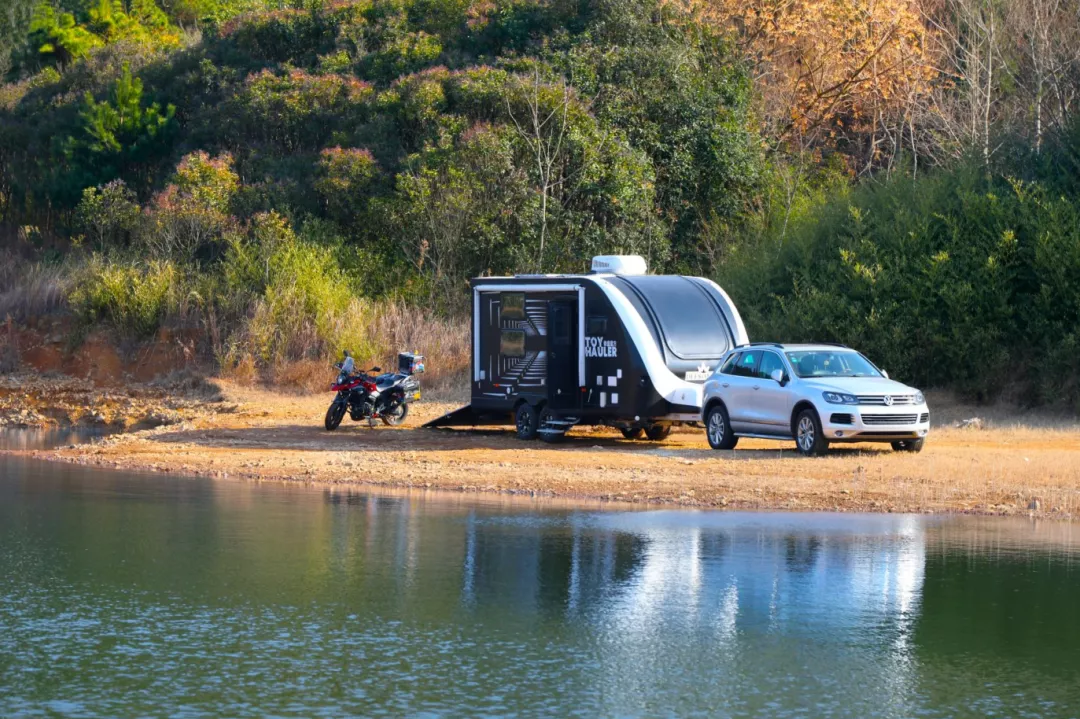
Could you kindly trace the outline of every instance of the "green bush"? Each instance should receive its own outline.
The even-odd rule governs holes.
[[[69,303],[74,312],[89,326],[104,321],[121,331],[139,337],[148,337],[154,334],[168,314],[178,308],[182,286],[182,275],[171,262],[158,261],[126,263],[103,259],[98,256],[91,260],[79,277],[69,297]]]

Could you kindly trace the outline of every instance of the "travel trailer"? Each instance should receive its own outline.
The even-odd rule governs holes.
[[[526,275],[477,278],[472,281],[472,355],[470,404],[427,424],[432,427],[514,423],[520,438],[558,441],[573,425],[608,425],[620,429],[627,438],[665,439],[673,426],[701,421],[702,384],[728,349],[748,342],[743,322],[732,300],[714,281],[696,277],[646,274],[646,261],[638,256],[597,256],[593,261],[590,275]]]

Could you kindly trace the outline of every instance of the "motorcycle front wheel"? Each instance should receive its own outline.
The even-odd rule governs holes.
[[[381,418],[384,424],[390,426],[398,426],[404,422],[408,413],[408,406],[405,402],[400,402],[388,409],[380,413]]]
[[[330,406],[326,414],[324,424],[326,431],[334,431],[340,424],[346,412],[346,403],[342,401],[335,401]]]

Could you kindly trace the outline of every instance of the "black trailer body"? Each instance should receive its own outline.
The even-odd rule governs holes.
[[[604,424],[619,427],[629,436],[644,431],[657,438],[675,424],[699,420],[703,382],[730,348],[747,342],[746,333],[735,306],[719,286],[703,278],[606,272],[586,275],[523,276],[473,279],[471,406],[428,424],[432,426],[470,425],[512,420],[523,405],[535,418],[533,429],[546,439],[557,438],[574,424]],[[620,257],[596,258],[593,263],[621,268]]]

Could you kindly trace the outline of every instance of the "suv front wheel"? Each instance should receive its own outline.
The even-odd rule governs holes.
[[[828,442],[825,437],[820,420],[816,412],[811,409],[805,409],[798,414],[795,424],[795,438],[798,451],[805,456],[816,456],[824,454],[828,448]]]
[[[734,448],[738,442],[738,438],[731,429],[727,412],[723,405],[717,404],[708,411],[706,419],[706,432],[709,443],[712,448],[718,450],[729,450]]]

